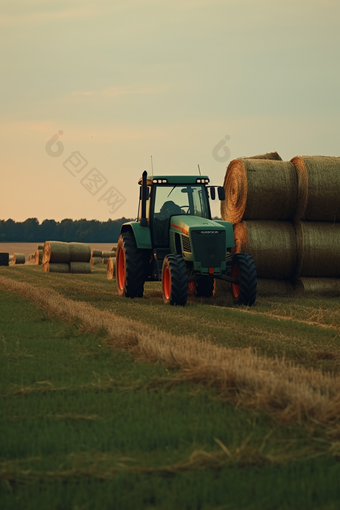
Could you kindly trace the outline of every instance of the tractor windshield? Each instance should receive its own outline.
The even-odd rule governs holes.
[[[160,186],[156,188],[155,204],[154,213],[156,218],[158,217],[164,219],[168,218],[172,215],[189,214],[206,218],[209,218],[209,213],[208,209],[206,192],[203,186],[199,185],[186,185],[182,186],[177,185],[173,186]]]

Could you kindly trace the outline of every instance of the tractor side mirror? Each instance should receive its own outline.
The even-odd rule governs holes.
[[[225,199],[225,192],[224,187],[219,186],[218,189],[218,197],[220,201],[226,200]]]
[[[215,187],[212,186],[208,189],[210,189],[210,196],[212,200],[215,200],[216,196],[216,192]]]

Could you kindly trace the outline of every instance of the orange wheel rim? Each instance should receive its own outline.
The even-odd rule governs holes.
[[[189,291],[194,291],[195,289],[195,282],[193,281],[188,283],[188,287]]]
[[[237,298],[239,297],[240,293],[240,285],[232,283],[232,292],[234,297]],[[232,269],[232,277],[236,277],[240,275],[240,271],[238,266],[239,265],[235,264]]]
[[[169,266],[164,269],[163,278],[163,287],[164,295],[166,299],[170,299],[171,289],[171,279]]]
[[[125,257],[124,248],[120,249],[118,254],[117,269],[118,284],[120,289],[123,290],[125,282]]]

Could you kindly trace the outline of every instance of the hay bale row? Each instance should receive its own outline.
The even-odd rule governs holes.
[[[58,263],[54,263],[48,262],[43,265],[43,270],[46,272],[64,273],[81,274],[87,274],[91,273],[91,264],[88,262],[80,262]]]
[[[115,257],[111,257],[108,259],[107,266],[107,279],[111,280],[114,278],[115,274],[115,267],[116,259]]]
[[[91,252],[91,258],[95,258],[98,257],[102,258],[102,250],[93,249]]]
[[[338,198],[340,193],[340,157],[295,157],[289,162],[271,159],[242,158],[231,161],[225,174],[224,185],[226,199],[221,202],[221,215],[224,220],[236,224],[242,220],[269,220],[290,221],[303,219],[313,221],[340,221],[340,202]]]
[[[13,258],[12,260],[15,265],[21,264],[25,264],[25,255],[20,253],[15,253],[13,254]]]
[[[43,256],[43,249],[37,249],[34,255],[35,264],[37,265],[41,265],[42,264]]]
[[[100,257],[94,256],[96,257],[91,257],[90,264],[91,262],[91,266],[92,265],[102,264],[102,259],[101,255]]]
[[[81,243],[68,243],[53,241],[46,241],[44,245],[42,264],[51,263],[59,263],[82,262],[90,262],[91,256],[91,250],[89,245]]]

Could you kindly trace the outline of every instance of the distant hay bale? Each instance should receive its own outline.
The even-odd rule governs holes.
[[[10,258],[9,253],[2,252],[1,254],[0,252],[0,266],[8,266]]]
[[[60,273],[69,273],[70,271],[70,267],[68,263],[52,263],[46,262],[48,263],[43,264],[43,271],[47,272]]]
[[[37,248],[37,250],[43,250],[44,249],[44,245],[38,245]]]
[[[288,222],[262,221],[245,221],[234,226],[234,230],[235,244],[234,253],[247,252],[253,256],[256,266],[258,277],[268,279],[288,279],[294,277],[297,260],[297,252],[294,226]]]
[[[70,247],[68,243],[61,242],[55,241],[46,241],[44,245],[42,264],[49,263],[68,263],[70,260]]]
[[[112,247],[111,250],[112,252],[116,252],[117,248],[116,246]]]
[[[228,166],[224,180],[225,200],[221,202],[221,215],[224,220],[236,224],[242,220],[279,220],[284,221],[294,219],[297,205],[297,179],[295,167],[292,163],[283,161],[258,159],[235,159]]]
[[[91,258],[99,257],[102,258],[102,250],[93,249],[91,252]]]
[[[298,156],[290,160],[296,169],[299,189],[298,198],[298,207],[296,215],[296,219],[303,219],[311,221],[328,221],[333,222],[340,221],[340,157],[315,156],[311,157],[307,156],[300,157]]]
[[[297,259],[296,276],[325,277],[340,277],[340,223],[312,222],[296,222],[295,226],[297,246]]]
[[[114,278],[115,274],[115,266],[116,258],[111,257],[108,259],[107,266],[107,279],[111,280]]]
[[[35,264],[37,265],[41,265],[42,263],[43,254],[43,250],[41,249],[37,249],[35,253]]]
[[[239,159],[265,159],[282,161],[282,159],[277,152],[271,152],[262,155],[258,155],[249,157],[241,158]]]
[[[102,258],[108,259],[109,258],[114,256],[114,253],[111,251],[106,251],[104,252],[103,250],[102,254]]]
[[[14,253],[13,256],[13,264],[17,265],[20,264],[25,264],[25,255],[20,253]]]
[[[282,296],[289,296],[294,294],[294,288],[290,280],[275,280],[259,278],[257,281],[257,294],[259,297]]]
[[[110,258],[102,258],[102,264],[107,264],[107,263],[109,259]]]
[[[103,264],[102,263],[102,259],[101,255],[100,257],[94,256],[96,257],[91,257],[91,262],[90,260],[91,265]]]
[[[295,284],[296,294],[306,294],[322,296],[340,296],[340,279],[336,278],[313,278],[303,277],[296,280]]]
[[[79,243],[74,242],[70,243],[67,244],[69,244],[70,256],[70,262],[77,262],[90,263],[91,255],[91,249],[89,245],[83,243]]]
[[[90,262],[70,262],[69,267],[70,265],[70,269],[69,272],[75,274],[90,274],[91,272],[91,266]]]

